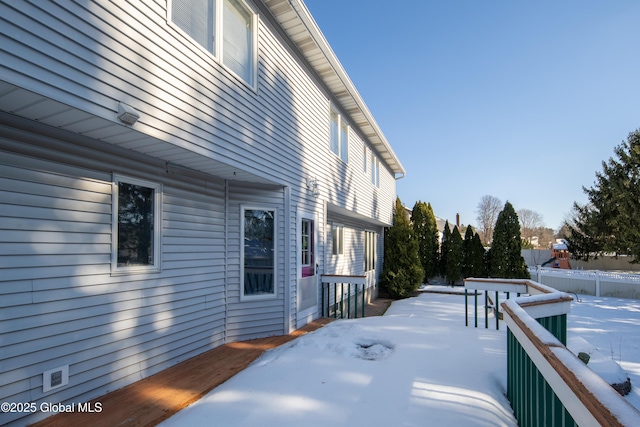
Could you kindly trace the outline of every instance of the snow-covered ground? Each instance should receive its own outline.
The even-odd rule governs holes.
[[[568,337],[581,337],[594,347],[602,355],[618,363],[630,378],[632,388],[626,399],[635,407],[640,410],[640,301],[632,299],[600,298],[596,297],[579,295],[580,302],[573,301],[571,311],[568,317]],[[572,351],[576,352],[570,345],[569,347]],[[597,371],[597,366],[591,367]]]
[[[207,425],[252,426],[382,426],[462,425],[469,426],[517,426],[506,396],[506,329],[502,322],[500,331],[464,326],[464,298],[460,296],[426,293],[415,298],[394,302],[385,316],[351,320],[338,320],[314,332],[266,353],[249,367],[189,407],[162,423],[162,427]],[[610,354],[628,373],[634,386],[640,387],[640,302],[633,300],[598,299],[581,296],[582,303],[574,303],[569,320],[569,334],[577,334],[596,346],[601,353]],[[640,408],[640,392],[635,387],[628,400]]]

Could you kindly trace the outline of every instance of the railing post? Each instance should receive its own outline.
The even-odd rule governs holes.
[[[354,309],[355,314],[355,318],[358,318],[358,284],[356,284],[355,297],[355,311]]]
[[[474,313],[475,325],[474,325],[477,329],[478,325],[478,311],[477,307],[478,303],[478,295],[477,290],[474,290]]]
[[[596,289],[596,297],[600,297],[600,271],[598,270],[595,271],[596,277],[596,283],[595,281]]]
[[[484,305],[485,323],[485,329],[488,329],[488,292],[489,291],[485,290],[485,300]]]
[[[465,287],[465,326],[468,326],[468,291]]]
[[[494,310],[496,321],[496,330],[499,330],[499,303],[498,299],[499,299],[498,295],[498,291],[495,291],[495,306]]]
[[[362,316],[364,319],[365,315],[365,308],[366,302],[365,304],[366,287],[366,283],[363,283],[363,289],[362,309]]]
[[[341,298],[340,299],[340,303],[341,319],[344,319],[344,283],[341,282],[340,284],[341,288],[341,292],[340,294]]]
[[[321,282],[321,312],[323,317],[325,317],[325,309],[324,292],[324,287],[325,283],[323,282]],[[328,312],[327,315],[328,317]]]

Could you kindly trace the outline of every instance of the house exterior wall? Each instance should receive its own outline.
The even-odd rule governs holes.
[[[133,2],[4,2],[0,4],[0,343],[0,402],[81,402],[126,385],[225,342],[286,333],[301,321],[297,317],[296,293],[299,241],[298,212],[308,212],[317,218],[319,272],[363,274],[364,229],[379,232],[376,271],[368,273],[373,287],[382,264],[382,228],[391,221],[396,179],[390,167],[380,162],[380,186],[372,185],[370,160],[364,169],[364,153],[374,148],[277,24],[264,4],[247,2],[257,15],[257,86],[247,85],[167,20],[167,0]],[[113,173],[163,184],[161,270],[156,273],[113,275],[111,270]],[[277,212],[276,298],[255,300],[241,299],[242,206],[266,207]],[[329,112],[332,105],[350,122],[348,164],[329,150]],[[42,372],[69,364],[69,385],[44,394]],[[344,223],[347,258],[331,259],[330,223],[336,219]],[[140,121],[128,128],[115,119],[119,101],[140,112]],[[46,416],[39,414],[0,414],[0,424],[23,425]],[[341,217],[328,212],[332,206],[352,212],[353,216]],[[307,186],[308,179],[317,179],[319,194],[314,196]]]

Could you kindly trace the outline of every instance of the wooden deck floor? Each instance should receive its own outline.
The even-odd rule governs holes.
[[[321,318],[288,335],[271,337],[227,344],[204,353],[121,389],[109,393],[91,401],[91,407],[95,407],[95,402],[100,402],[102,409],[100,413],[83,413],[79,412],[61,413],[50,417],[33,425],[39,427],[105,427],[124,426],[131,427],[154,426],[192,403],[245,368],[266,350],[276,347],[323,326],[334,319]],[[391,300],[377,299],[365,307],[365,316],[378,316],[383,314],[390,304]]]

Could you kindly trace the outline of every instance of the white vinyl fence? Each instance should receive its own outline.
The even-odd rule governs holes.
[[[531,278],[539,283],[549,286],[560,291],[572,293],[598,296],[636,299],[640,299],[640,274],[634,274],[610,272],[595,270],[568,270],[540,267],[530,268]]]

